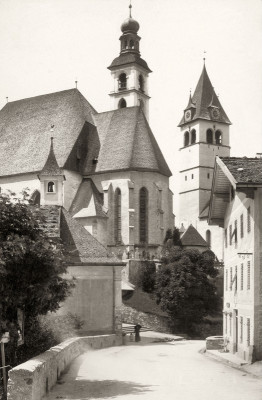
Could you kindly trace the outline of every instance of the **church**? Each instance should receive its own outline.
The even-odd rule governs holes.
[[[149,95],[148,82],[151,71],[146,62],[140,55],[139,23],[131,17],[131,7],[130,16],[121,24],[120,53],[112,62],[108,68],[112,77],[112,90],[110,94],[113,109],[99,114],[77,88],[15,101],[7,103],[0,112],[0,135],[1,139],[0,156],[0,186],[2,191],[9,190],[19,193],[22,189],[28,188],[32,201],[42,206],[63,206],[70,216],[112,253],[120,259],[134,258],[136,252],[140,258],[153,258],[159,255],[166,230],[174,227],[173,204],[173,195],[169,187],[170,170],[163,156],[149,125]]]

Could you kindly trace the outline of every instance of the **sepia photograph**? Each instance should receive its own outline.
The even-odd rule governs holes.
[[[0,375],[0,400],[111,400],[174,400],[262,400],[262,42],[262,0],[0,0]]]

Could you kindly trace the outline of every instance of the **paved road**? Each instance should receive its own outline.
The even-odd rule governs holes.
[[[142,343],[92,351],[86,353],[74,361],[69,372],[62,377],[62,381],[51,391],[48,400],[60,399],[83,400],[91,399],[146,400],[262,400],[262,382],[257,378],[208,358],[197,352],[205,346],[203,341],[186,341],[167,343],[146,343]]]

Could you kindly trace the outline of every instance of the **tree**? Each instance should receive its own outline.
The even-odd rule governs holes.
[[[180,233],[178,228],[176,227],[174,227],[173,232],[171,228],[167,229],[165,237],[163,242],[164,246],[164,248],[169,248],[173,246],[181,246]]]
[[[39,209],[28,205],[26,200],[28,196],[26,192],[23,192],[23,199],[17,198],[13,192],[8,195],[0,194],[0,331],[5,330],[17,323],[17,309],[24,310],[25,318],[34,318],[40,314],[45,314],[49,311],[55,311],[59,308],[59,304],[70,294],[70,290],[73,285],[70,281],[64,279],[61,275],[66,272],[66,266],[63,254],[63,248],[59,241],[55,242],[46,236],[41,227],[44,222]]]
[[[214,268],[215,256],[213,252],[209,250],[201,253],[197,250],[186,250],[178,249],[173,247],[163,260],[163,264],[156,275],[156,295],[157,303],[161,305],[162,310],[167,312],[172,320],[176,320],[185,331],[189,331],[192,327],[193,323],[200,323],[204,317],[215,312],[219,309],[220,300],[216,293],[216,289],[213,283],[209,279],[209,277],[214,278],[219,272]]]

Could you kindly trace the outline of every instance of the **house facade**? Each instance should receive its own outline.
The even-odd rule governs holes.
[[[223,327],[224,336],[228,339],[228,348],[230,352],[235,353],[246,361],[262,360],[262,245],[262,217],[261,213],[262,205],[262,159],[254,158],[217,158],[215,166],[209,213],[209,224],[217,225],[224,229],[224,307],[223,312],[224,316]]]

